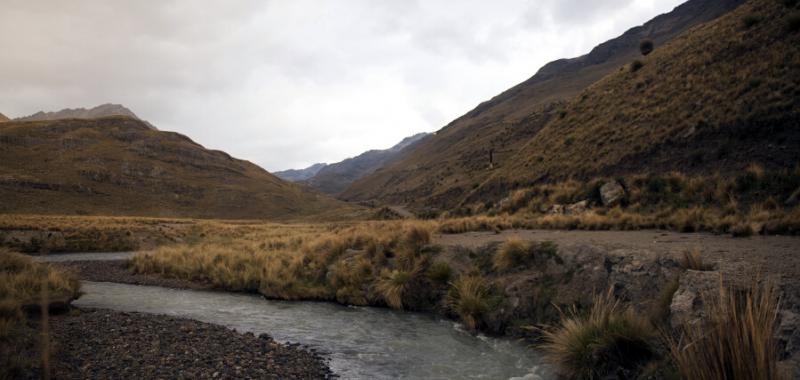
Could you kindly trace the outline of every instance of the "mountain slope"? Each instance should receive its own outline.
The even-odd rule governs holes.
[[[484,103],[449,124],[407,156],[355,182],[342,193],[342,198],[349,200],[363,200],[376,199],[389,203],[403,203],[418,207],[431,206],[447,208],[456,206],[498,168],[509,164],[526,143],[555,115],[560,114],[562,103],[596,81],[638,56],[638,45],[642,39],[652,39],[658,46],[694,26],[716,18],[741,4],[742,0],[691,0],[666,14],[659,16],[639,27],[631,29],[619,37],[600,45],[582,57],[555,61],[544,66],[531,78]]]
[[[28,122],[12,121],[0,125],[0,200],[0,213],[13,213],[129,215],[227,218],[292,218],[327,212],[349,210],[350,206],[300,186],[283,181],[250,162],[235,159],[223,152],[208,150],[184,136],[176,133],[153,130],[140,120],[121,116],[96,119],[72,119]]]
[[[792,13],[779,2],[771,0],[751,0],[731,13],[680,36],[641,60],[643,67],[635,71],[628,67],[607,77],[590,87],[563,108],[563,117],[554,118],[531,139],[507,165],[493,172],[490,178],[464,200],[468,201],[506,193],[508,189],[528,183],[644,173],[662,173],[675,170],[694,174],[735,173],[755,163],[766,169],[791,169],[800,163],[800,31],[790,29]]]
[[[315,175],[307,180],[307,184],[328,194],[338,194],[354,181],[377,170],[387,164],[395,160],[414,148],[431,134],[425,133],[419,133],[404,139],[399,143],[389,149],[381,150],[370,150],[355,157],[346,159],[340,162],[328,165],[323,168]]]
[[[10,119],[1,113],[0,114],[0,122],[6,122],[10,120]]]
[[[136,119],[141,120],[137,115],[127,108],[119,104],[114,104],[108,103],[89,109],[82,108],[68,109],[63,109],[59,111],[51,112],[46,112],[40,111],[31,115],[14,119],[17,121],[40,121],[66,119],[91,119],[116,116],[124,116]],[[143,121],[147,126],[154,128],[149,122]]]
[[[307,180],[315,175],[323,168],[328,164],[322,163],[317,163],[303,169],[290,169],[282,171],[273,172],[274,175],[280,178],[291,182],[295,182]]]

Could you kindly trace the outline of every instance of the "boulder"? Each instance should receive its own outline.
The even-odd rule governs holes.
[[[621,202],[625,195],[625,190],[619,182],[611,180],[607,182],[600,187],[600,194],[603,205],[610,207],[615,206]]]

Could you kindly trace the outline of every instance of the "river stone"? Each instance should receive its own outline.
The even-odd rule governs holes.
[[[600,190],[600,194],[603,205],[608,207],[612,207],[620,203],[625,195],[625,191],[619,182],[613,180],[607,182],[601,186]]]

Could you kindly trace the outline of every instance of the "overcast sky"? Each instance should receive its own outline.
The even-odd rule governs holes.
[[[120,102],[161,129],[180,132],[209,148],[219,149],[256,163],[270,171],[307,166],[316,162],[335,162],[373,148],[385,148],[416,132],[437,130],[485,100],[533,75],[540,66],[554,59],[582,55],[592,47],[677,6],[683,0],[581,0],[495,1],[257,0],[128,0],[62,1],[0,0],[0,112],[14,118],[37,112]]]

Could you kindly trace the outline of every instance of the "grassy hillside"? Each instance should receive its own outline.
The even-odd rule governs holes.
[[[126,117],[110,117],[90,120],[69,119],[49,121],[22,122],[14,121],[4,123],[0,128],[0,200],[0,213],[75,214],[104,215],[137,215],[169,217],[258,218],[299,218],[310,215],[338,216],[353,211],[352,207],[302,187],[282,181],[254,164],[233,158],[223,152],[208,150],[183,135],[154,130],[142,121]]]
[[[598,46],[588,54],[577,58],[559,60],[546,65],[533,77],[482,104],[442,129],[406,157],[356,182],[342,193],[343,199],[354,200],[376,199],[389,203],[402,203],[420,207],[450,208],[456,206],[489,176],[496,171],[515,161],[526,142],[533,138],[553,117],[561,114],[562,103],[598,80],[639,56],[638,47],[641,40],[650,39],[660,45],[695,25],[714,19],[741,4],[739,0],[714,1],[708,0],[692,0],[678,7],[670,13],[659,16],[639,27],[633,28],[621,36]]]
[[[739,173],[752,164],[758,164],[767,171],[794,168],[800,161],[800,38],[796,24],[797,12],[774,0],[752,0],[726,16],[690,31],[596,83],[572,100],[520,150],[510,164],[494,172],[475,194],[518,186],[523,183],[559,181],[570,178],[585,179],[597,176],[614,176],[675,171],[694,174]]]

